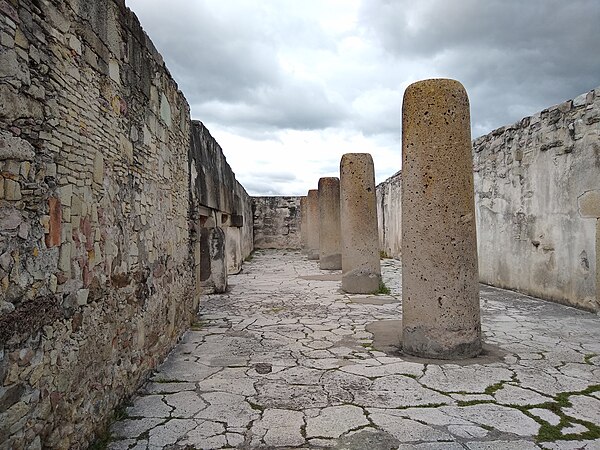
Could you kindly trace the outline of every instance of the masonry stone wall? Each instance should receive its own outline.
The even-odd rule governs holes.
[[[401,187],[402,183],[401,172],[397,172],[396,174],[382,182],[376,187],[377,213],[380,249],[384,256],[394,257],[399,258],[401,254],[401,240],[402,236],[401,229]]]
[[[594,311],[600,310],[599,284],[600,274],[599,254],[600,178],[600,89],[595,89],[563,103],[549,108],[509,126],[500,128],[473,141],[474,170],[480,280],[485,283]],[[380,246],[391,256],[400,257],[401,235],[393,226],[400,223],[400,174],[377,186],[380,221]]]
[[[0,0],[0,448],[85,448],[109,421],[113,409],[128,396],[163,358],[189,324],[200,298],[193,293],[198,275],[197,229],[204,205],[219,222],[235,220],[236,225],[226,229],[230,248],[240,248],[227,259],[234,272],[251,248],[252,225],[250,201],[203,128],[191,122],[187,103],[134,14],[126,8],[123,0],[92,1],[84,0]],[[190,162],[192,137],[203,136],[203,145],[213,152],[212,159]],[[205,186],[199,180],[214,169],[203,164],[221,164],[219,175]],[[217,204],[206,191],[219,192]],[[227,182],[216,189],[226,172]]]
[[[600,310],[596,278],[599,267],[595,244],[599,211],[585,211],[580,202],[600,192],[600,88],[563,103],[544,110],[515,124],[498,129],[473,141],[473,146],[481,279],[485,283],[507,288],[595,311]]]
[[[301,218],[300,197],[284,197],[271,196],[269,197],[252,197],[254,216],[254,248],[300,249],[301,245],[300,222]]]

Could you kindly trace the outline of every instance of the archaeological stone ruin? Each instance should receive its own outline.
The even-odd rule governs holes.
[[[403,324],[402,347],[405,352],[424,357],[451,359],[477,356],[481,350],[481,335],[473,179],[469,103],[466,92],[461,84],[453,80],[436,79],[423,81],[410,85],[405,92],[402,113],[402,135],[403,167],[402,190],[402,278],[402,318]]]
[[[319,232],[319,268],[330,270],[342,269],[341,240],[340,205],[340,180],[336,177],[325,177],[319,179],[318,187],[319,195],[319,221],[320,225]]]
[[[468,99],[460,83],[449,80],[429,80],[411,85],[404,98],[402,171],[375,187],[373,158],[367,153],[345,153],[335,177],[316,173],[306,196],[251,197],[237,180],[220,147],[202,122],[191,119],[189,105],[153,44],[123,0],[0,0],[0,449],[265,448],[290,447],[331,448],[408,448],[438,444],[452,448],[595,448],[600,438],[600,319],[600,87],[471,141]],[[372,324],[384,324],[386,344],[381,344]],[[554,442],[572,442],[580,447],[554,447]],[[478,355],[484,343],[496,350]]]

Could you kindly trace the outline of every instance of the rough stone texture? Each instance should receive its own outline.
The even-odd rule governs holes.
[[[481,351],[481,336],[474,201],[469,104],[467,95],[462,85],[455,80],[433,79],[415,83],[409,86],[404,95],[402,120],[403,160],[402,188],[403,328],[402,344],[404,352],[424,357],[448,359],[473,357]]]
[[[598,128],[600,121],[600,88],[573,99],[551,107],[511,125],[497,129],[473,141],[475,201],[478,233],[479,279],[488,284],[515,290],[589,310],[600,311],[600,266],[598,262],[600,234],[595,228],[598,209],[600,142]],[[377,186],[380,220],[380,238],[382,250],[392,257],[400,257],[400,235],[389,225],[400,222],[399,195],[400,174],[398,174]]]
[[[231,169],[224,156],[221,148],[204,125],[198,121],[192,121],[192,132],[189,156],[190,175],[191,207],[192,226],[194,231],[192,245],[197,248],[200,229],[204,226],[217,226],[222,228],[225,236],[224,255],[227,273],[234,274],[240,271],[244,260],[251,252],[253,248],[253,222],[252,201],[241,184],[235,179],[235,175]],[[199,277],[197,265],[195,277]]]
[[[258,250],[240,274],[233,276],[228,293],[208,296],[200,305],[197,325],[185,335],[150,381],[133,399],[131,412],[143,417],[130,417],[114,424],[109,449],[146,449],[223,448],[229,446],[245,449],[300,448],[374,449],[505,449],[552,448],[559,449],[598,448],[600,438],[593,441],[582,421],[600,426],[598,379],[600,375],[600,340],[600,317],[594,314],[492,287],[482,286],[482,325],[488,342],[502,349],[504,355],[493,360],[482,357],[456,364],[432,361],[412,362],[403,354],[380,352],[367,325],[401,317],[401,304],[355,304],[351,300],[358,296],[341,292],[337,281],[314,278],[327,273],[296,250]],[[382,276],[391,290],[390,296],[399,300],[401,289],[399,260],[387,259],[382,262]],[[558,437],[572,431],[571,441],[543,442],[551,436]],[[148,439],[159,446],[149,448]],[[544,420],[551,428],[540,428]]]
[[[307,197],[303,195],[300,199],[300,222],[301,244],[301,250],[306,251],[308,243],[307,226]]]
[[[380,184],[376,186],[377,212],[380,250],[382,251],[384,256],[400,258],[401,254],[402,231],[401,224],[401,191],[402,183],[401,172],[398,172]]]
[[[254,246],[255,249],[271,248],[276,249],[300,249],[302,246],[302,238],[301,209],[303,197],[285,197],[271,196],[269,197],[252,197],[253,208]]]
[[[320,237],[319,239],[320,224],[319,201],[319,195],[318,190],[309,190],[307,197],[307,217],[306,221],[307,225],[307,236],[308,250],[307,248],[308,259],[314,260],[318,260],[320,255],[319,253]]]
[[[595,249],[596,221],[598,214],[598,193],[600,189],[600,142],[598,125],[600,121],[600,89],[595,89],[573,100],[551,107],[511,125],[503,127],[473,141],[477,213],[477,223],[479,232],[480,280],[488,284],[518,290],[525,293],[595,311],[600,311],[600,299],[598,291],[599,252]]]
[[[215,226],[225,227],[227,249],[231,228],[222,223],[222,213],[246,217],[244,229],[237,230],[240,244],[235,263],[228,257],[228,265],[238,266],[252,247],[252,224],[250,200],[228,170],[221,151],[201,124],[191,122],[187,103],[134,14],[125,7],[124,1],[1,1],[0,9],[0,448],[85,448],[107,424],[112,410],[141,384],[187,328],[200,298],[193,292],[198,280],[200,222],[210,215]],[[212,181],[202,182],[208,173]]]
[[[226,291],[227,287],[227,268],[225,258],[225,234],[222,227],[202,227],[200,231],[200,238],[199,243],[200,249],[199,282],[202,292],[209,294],[214,293],[222,293]]]
[[[340,182],[338,177],[326,177],[319,179],[318,187],[319,194],[320,240],[320,251],[319,264],[321,269],[334,270],[338,270],[342,268],[341,255],[341,243],[340,204]]]
[[[342,289],[349,293],[372,293],[378,291],[381,279],[381,275],[377,223],[377,213],[375,193],[374,170],[373,161],[371,155],[366,153],[350,153],[342,156],[340,164],[340,209],[342,256]]]

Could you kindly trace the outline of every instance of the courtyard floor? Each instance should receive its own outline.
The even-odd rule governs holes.
[[[482,323],[487,354],[462,363],[418,360],[400,355],[389,343],[389,330],[401,319],[401,262],[390,259],[382,259],[382,273],[391,295],[349,295],[340,291],[340,273],[319,270],[317,264],[296,251],[257,251],[240,274],[229,277],[230,290],[225,294],[208,296],[203,299],[196,322],[126,409],[126,418],[112,425],[110,450],[133,449],[291,448],[380,449],[600,449],[600,316],[503,290],[481,286]]]

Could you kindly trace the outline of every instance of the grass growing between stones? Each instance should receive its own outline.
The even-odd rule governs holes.
[[[390,289],[386,286],[383,280],[381,280],[379,284],[379,287],[377,291],[376,292],[377,295],[388,295],[391,293]]]
[[[584,359],[584,363],[588,364],[589,365],[593,365],[593,362],[592,364],[591,359],[599,355],[595,354],[597,353],[593,353],[585,355]]]
[[[129,418],[127,411],[126,412],[127,407],[132,406],[131,399],[126,399],[115,409],[111,418],[105,428],[98,435],[88,448],[88,450],[106,450],[110,442],[112,441],[110,433],[110,427],[113,423]]]
[[[380,253],[380,259],[389,259],[391,258],[387,253],[385,250],[381,250]]]

